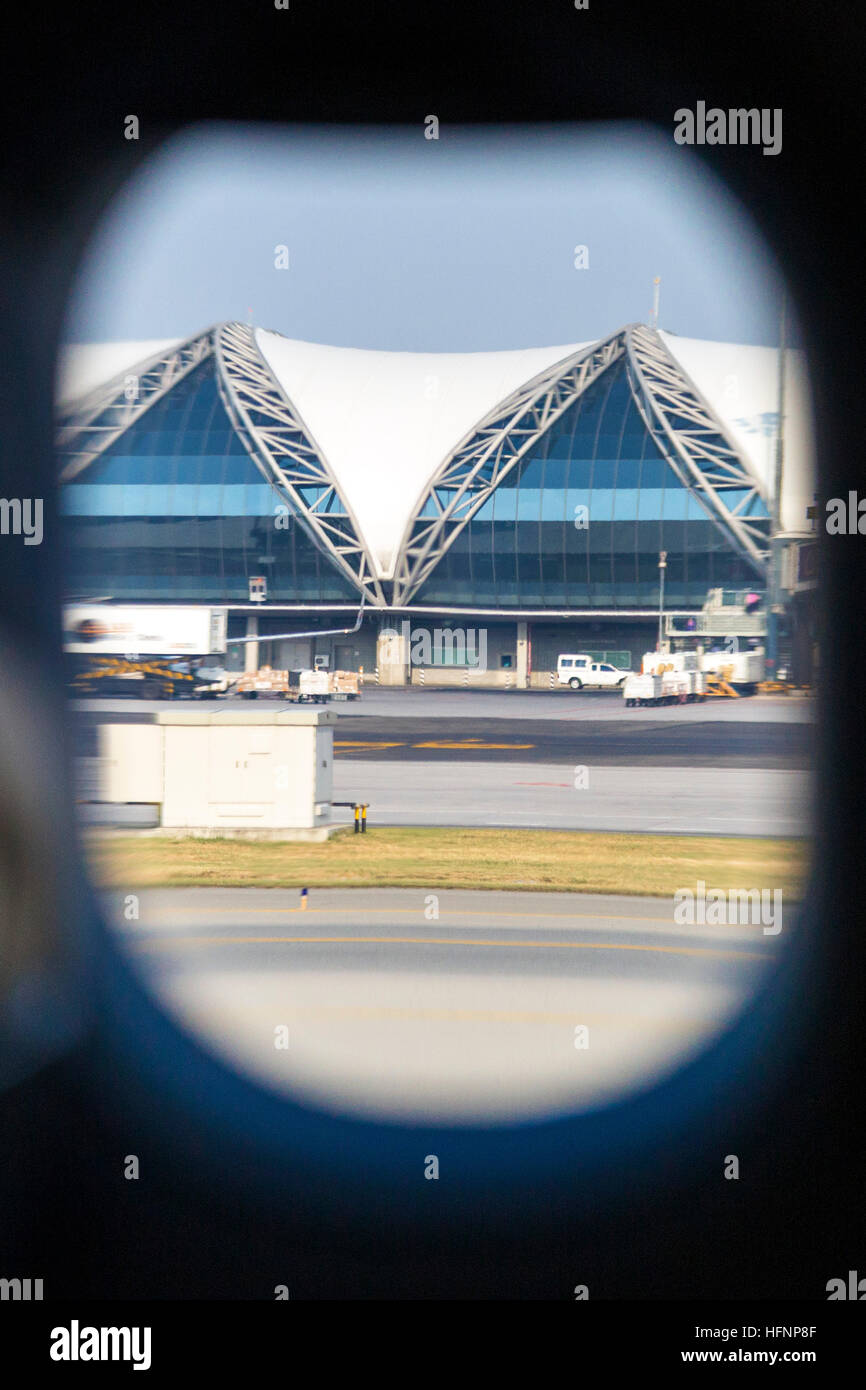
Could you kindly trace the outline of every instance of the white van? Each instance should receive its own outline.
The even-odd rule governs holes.
[[[586,687],[616,688],[623,685],[630,672],[616,667],[607,662],[597,662],[585,654],[563,654],[558,656],[557,663],[558,684],[568,685],[576,691]]]

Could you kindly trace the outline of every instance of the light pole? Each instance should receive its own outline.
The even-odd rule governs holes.
[[[663,636],[664,581],[665,575],[667,552],[663,550],[659,554],[659,560],[658,565],[660,573],[659,619],[658,620],[658,637],[657,652],[661,652]]]

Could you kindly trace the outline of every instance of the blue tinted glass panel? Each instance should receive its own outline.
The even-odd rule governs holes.
[[[680,481],[643,424],[621,362],[610,368],[560,419],[549,436],[532,447],[465,529],[466,547],[452,546],[419,592],[416,601],[495,605],[656,606],[659,594],[658,552],[667,548],[666,601],[681,606],[700,605],[712,585],[748,582],[752,573],[691,492]],[[588,528],[574,526],[581,507],[589,509]],[[746,494],[730,491],[725,500],[732,506]],[[763,515],[763,505],[758,500],[754,515]]]
[[[110,593],[118,600],[248,601],[250,575],[266,573],[270,599],[336,601],[357,597],[354,589],[316,545],[297,518],[278,530],[273,521],[281,499],[246,452],[221,404],[211,363],[204,363],[180,382],[83,473],[64,488],[61,501],[71,556],[70,586],[77,594]],[[311,500],[322,494],[319,487],[308,489]]]

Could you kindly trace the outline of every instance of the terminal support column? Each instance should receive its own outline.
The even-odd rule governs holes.
[[[383,686],[404,686],[409,683],[410,655],[410,635],[411,625],[407,620],[398,625],[384,626],[380,631],[377,641],[377,659],[378,683]]]
[[[250,672],[256,671],[259,666],[259,641],[248,641],[245,645],[244,651],[245,659],[245,671]],[[246,638],[258,638],[258,614],[248,614],[246,622]]]
[[[529,630],[529,624],[525,621],[518,621],[517,626],[516,661],[516,685],[518,689],[527,689],[529,685],[529,651],[530,647]]]

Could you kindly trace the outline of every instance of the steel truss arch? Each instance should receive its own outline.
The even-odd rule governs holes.
[[[418,499],[404,533],[398,554],[392,603],[399,605],[408,604],[467,524],[544,433],[626,350],[624,329],[593,347],[581,351],[543,371],[500,403],[468,433],[438,469]],[[437,513],[428,519],[422,516],[429,503]]]
[[[65,484],[75,479],[161,399],[213,353],[214,329],[209,330],[127,369],[61,410],[55,445],[61,458],[60,482]]]
[[[682,483],[699,499],[707,513],[761,577],[766,577],[769,563],[768,517],[758,521],[747,514],[756,497],[769,510],[769,499],[762,484],[749,469],[727,430],[667,348],[658,333],[638,323],[626,328],[627,368],[632,393],[647,430]],[[733,508],[725,504],[724,493],[733,490],[745,492]]]
[[[253,459],[291,507],[318,547],[373,606],[383,606],[386,600],[353,513],[339,491],[335,477],[305,424],[259,352],[252,329],[241,323],[225,323],[215,329],[216,376],[224,406],[235,429]],[[312,503],[304,498],[301,489],[315,489],[318,494]]]
[[[403,535],[395,577],[393,603],[410,602],[462,530],[548,428],[614,363],[625,356],[629,385],[645,426],[680,482],[696,497],[710,518],[762,577],[766,575],[768,560],[767,519],[751,519],[747,513],[756,497],[768,506],[766,491],[744,462],[735,443],[688,376],[669,353],[657,332],[635,323],[593,347],[552,366],[503,401],[468,433],[424,488]],[[732,508],[725,503],[724,493],[734,490],[745,493]],[[428,518],[422,515],[431,504],[437,514]]]

